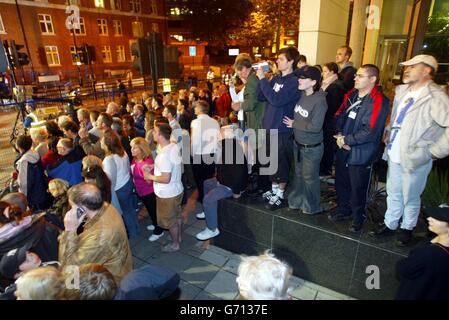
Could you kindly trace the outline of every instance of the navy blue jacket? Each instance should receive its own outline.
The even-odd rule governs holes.
[[[57,163],[52,166],[48,166],[48,176],[52,178],[57,178],[62,179],[68,182],[70,186],[76,185],[84,180],[82,176],[82,156],[74,149],[68,154],[60,158]]]
[[[268,79],[262,79],[259,83],[259,101],[268,101],[262,121],[262,128],[268,130],[277,128],[279,133],[292,133],[293,128],[287,128],[283,121],[284,115],[292,119],[294,118],[294,110],[296,103],[301,98],[301,93],[298,88],[298,83],[297,76],[293,73],[283,76],[275,76],[269,83]]]
[[[346,152],[346,163],[350,165],[370,165],[375,161],[387,117],[389,112],[389,101],[387,97],[383,95],[379,87],[374,87],[370,94],[365,96],[360,104],[356,107],[350,109],[352,103],[358,100],[358,90],[354,89],[345,94],[343,102],[336,114],[336,126],[337,132],[345,136],[344,142],[351,147],[350,151],[340,149],[339,152]]]

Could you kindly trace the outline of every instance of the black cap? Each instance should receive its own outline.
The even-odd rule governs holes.
[[[6,253],[2,258],[0,262],[0,273],[6,278],[10,279],[14,279],[14,275],[20,271],[19,267],[26,259],[26,254],[28,249],[27,246],[24,246],[19,248],[13,249]]]
[[[306,79],[310,78],[312,80],[316,80],[314,81],[320,82],[322,77],[321,72],[318,68],[311,66],[306,66],[306,67],[298,69],[297,68],[294,72],[297,77],[302,79]]]
[[[431,217],[439,221],[449,222],[449,207],[428,207],[427,209],[426,207],[426,212],[427,216]]]

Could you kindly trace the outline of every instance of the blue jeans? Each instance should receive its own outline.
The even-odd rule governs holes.
[[[123,214],[122,216],[128,233],[129,238],[132,238],[138,235],[139,231],[138,219],[133,200],[134,200],[133,191],[133,185],[131,177],[128,182],[120,189],[115,192],[119,201],[120,206],[122,210]]]
[[[405,169],[399,164],[388,160],[388,166],[386,190],[387,190],[387,208],[384,221],[387,227],[393,230],[397,229],[401,218],[402,218],[401,229],[413,230],[417,223],[421,205],[421,201],[420,197],[425,188],[428,175],[432,167],[432,161],[429,162],[411,171]]]
[[[230,197],[234,194],[231,189],[219,183],[216,178],[212,178],[204,181],[204,190],[203,209],[205,214],[206,224],[209,230],[215,230],[218,225],[217,216],[217,212],[218,200]]]
[[[289,208],[301,209],[305,214],[313,214],[320,213],[322,209],[320,205],[320,181],[319,177],[320,163],[323,153],[324,148],[323,144],[310,148],[306,148],[298,147],[296,143],[294,143],[295,175],[293,186],[293,189],[288,198]]]

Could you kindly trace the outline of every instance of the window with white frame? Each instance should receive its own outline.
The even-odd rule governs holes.
[[[38,14],[38,18],[41,32],[43,34],[54,34],[54,29],[53,27],[51,15],[43,14]]]
[[[104,0],[95,0],[95,7],[98,8],[102,8],[106,7],[104,5]]]
[[[122,29],[122,25],[120,20],[113,20],[114,35],[116,36],[120,36],[123,35]]]
[[[79,18],[79,28],[77,29],[75,29],[75,34],[78,35],[86,35],[86,31],[84,18],[80,17]]]
[[[48,66],[59,66],[60,64],[60,62],[58,50],[57,46],[45,46],[45,50]]]
[[[112,56],[110,46],[102,46],[102,52],[101,50],[103,57],[103,63],[112,63]]]
[[[159,32],[159,24],[157,23],[152,23],[152,31],[155,32]]]
[[[113,10],[121,10],[121,0],[110,0],[111,8]]]
[[[137,13],[141,13],[141,1],[139,0],[130,0],[130,6],[131,12]]]
[[[117,62],[125,62],[126,60],[125,47],[122,45],[118,45],[117,48]]]
[[[98,19],[97,22],[98,22],[99,34],[100,35],[108,35],[108,31],[107,20],[105,19]]]
[[[132,24],[132,29],[133,37],[137,38],[142,37],[144,36],[143,23],[140,21],[133,21]]]
[[[4,25],[2,20],[2,16],[0,14],[0,34],[6,34],[6,29],[5,31]]]
[[[150,14],[158,15],[157,14],[157,7],[156,0],[151,0],[151,4],[150,9],[151,10]]]
[[[72,63],[73,64],[75,65],[76,64],[78,60],[77,58],[77,54],[75,46],[70,46],[70,51]]]
[[[133,57],[132,49],[132,45],[138,41],[136,40],[129,40],[129,51],[130,55],[129,53],[130,60],[128,61],[132,61]]]

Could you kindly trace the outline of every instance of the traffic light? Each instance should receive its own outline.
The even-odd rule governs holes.
[[[12,40],[11,43],[11,55],[13,64],[15,68],[17,68],[24,65],[28,65],[30,63],[28,54],[23,52],[19,52],[26,47],[24,45],[16,44],[14,40]]]
[[[96,60],[95,48],[94,46],[90,46],[86,44],[81,45],[83,46],[77,48],[77,53],[79,57],[81,63],[88,65],[91,62]]]
[[[134,59],[133,58],[132,66],[134,69],[139,70],[142,75],[146,75],[151,74],[150,60],[149,49],[149,43],[148,39],[142,38],[138,38],[137,41],[132,44],[131,49],[132,54]]]

